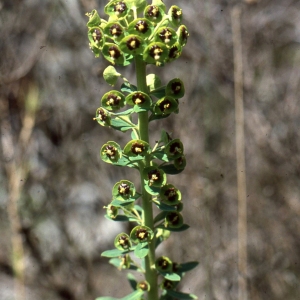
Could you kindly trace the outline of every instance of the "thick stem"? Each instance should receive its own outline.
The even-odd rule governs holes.
[[[148,300],[158,300],[157,272],[153,267],[155,263],[155,237],[151,242],[149,246],[149,252],[145,259],[146,279],[150,285],[151,289],[148,293]],[[151,195],[147,193],[145,189],[144,189],[142,173],[144,167],[150,166],[150,162],[149,158],[145,158],[140,164],[141,183],[142,191],[142,204],[144,212],[144,216],[143,220],[145,225],[154,230],[153,216],[152,203]],[[140,59],[141,58],[136,57],[135,64],[136,64],[136,68],[137,86],[138,90],[147,93],[146,74],[146,63]],[[140,139],[148,143],[149,142],[148,117],[148,112],[140,112],[138,115],[138,126],[140,137]]]

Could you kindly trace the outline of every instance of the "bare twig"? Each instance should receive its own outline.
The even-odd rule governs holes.
[[[246,178],[245,155],[244,124],[243,92],[243,74],[242,51],[241,26],[240,19],[241,21],[241,10],[240,6],[235,6],[232,10],[231,16],[232,20],[232,33],[233,43],[234,65],[234,80],[235,102],[236,151],[237,173],[237,185],[238,207],[238,268],[239,272],[238,285],[238,300],[247,300],[247,215]]]
[[[8,180],[8,200],[7,211],[11,229],[12,264],[15,277],[15,299],[20,300],[25,299],[25,275],[24,252],[21,231],[22,226],[18,210],[18,204],[22,190],[23,184],[28,174],[28,169],[26,165],[26,149],[29,144],[32,131],[35,121],[35,116],[38,100],[38,92],[36,87],[30,87],[29,90],[26,101],[26,106],[22,129],[17,144],[21,151],[15,151],[13,140],[13,132],[9,121],[8,120],[8,105],[6,101],[1,101],[1,134],[2,132],[1,139],[4,161]]]

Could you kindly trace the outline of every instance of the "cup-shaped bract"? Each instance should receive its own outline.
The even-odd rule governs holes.
[[[148,242],[153,238],[154,234],[152,230],[149,227],[140,225],[133,228],[130,234],[130,237],[133,242],[137,244],[140,243]]]
[[[117,217],[118,213],[118,208],[110,204],[106,207],[106,213],[109,218],[114,219]]]
[[[183,170],[185,168],[186,164],[186,159],[184,155],[183,155],[179,157],[174,160],[174,165],[177,170]]]
[[[180,203],[181,199],[181,193],[174,185],[170,184],[167,184],[161,188],[160,194],[160,198],[162,202],[168,205],[177,205]]]
[[[152,24],[148,19],[144,18],[138,18],[134,20],[129,24],[127,31],[130,34],[137,35],[143,38],[146,38],[150,36],[154,28]]]
[[[117,21],[113,22],[108,22],[104,28],[104,33],[109,37],[117,41],[121,40],[125,35],[125,28]]]
[[[170,273],[172,270],[172,262],[169,258],[165,256],[160,256],[162,257],[157,258],[155,262],[155,266],[157,271],[161,273]]]
[[[171,23],[176,27],[180,25],[182,20],[182,9],[175,5],[171,6],[168,12],[169,18]]]
[[[116,90],[112,90],[104,94],[101,100],[101,102],[102,106],[108,110],[110,110],[114,111],[124,107],[125,103],[125,96],[120,92]]]
[[[121,1],[115,0],[117,1],[111,1],[106,5],[104,9],[105,13],[111,17],[117,18],[118,19],[122,19],[128,15],[130,11],[130,8],[126,2],[127,1]]]
[[[144,182],[149,186],[158,187],[165,185],[166,181],[166,175],[164,171],[160,169],[156,166],[152,166],[144,168],[143,173]]]
[[[122,250],[129,250],[132,244],[131,245],[131,241],[129,235],[125,233],[121,233],[117,235],[114,241],[114,244],[117,249]]]
[[[145,93],[139,91],[135,91],[126,96],[125,100],[128,105],[135,105],[140,108],[145,108],[143,109],[149,110],[151,107],[152,101],[150,97]]]
[[[88,31],[88,38],[90,42],[90,46],[94,48],[102,49],[103,45],[105,41],[104,34],[102,28],[98,27],[90,27]]]
[[[156,5],[148,5],[144,10],[144,17],[153,23],[157,24],[158,23],[160,22],[165,14],[164,10],[160,7]]]
[[[168,115],[174,112],[178,109],[178,103],[173,97],[169,96],[165,96],[157,101],[154,106],[154,113],[157,115]]]
[[[118,45],[117,45],[113,43],[105,43],[102,49],[102,53],[105,58],[106,59],[113,64],[120,65],[124,65],[124,63],[126,59],[124,54]]]
[[[138,282],[136,288],[138,289],[136,290],[146,291],[144,292],[150,291],[150,285],[147,281],[143,280],[143,281]]]
[[[133,183],[127,180],[121,180],[114,185],[112,190],[112,194],[115,199],[118,199],[127,200],[131,198],[135,195],[136,191],[135,187]]]
[[[184,151],[184,148],[182,143],[180,139],[172,139],[165,147],[165,152],[169,159],[175,159],[182,156]]]
[[[96,115],[95,120],[102,126],[110,126],[111,117],[109,111],[101,107],[96,110]]]
[[[130,157],[135,157],[139,156],[144,157],[149,151],[149,144],[146,142],[142,140],[130,140],[125,146],[123,151],[124,153],[125,154]]]
[[[135,55],[143,53],[143,52],[145,48],[145,42],[143,38],[137,35],[130,34],[130,35],[124,37],[120,42],[120,49],[125,53],[135,56]]]
[[[168,83],[166,87],[166,95],[169,95],[176,99],[181,98],[184,96],[185,92],[184,84],[183,81],[178,78],[175,78],[168,82]]]
[[[169,27],[162,27],[156,32],[155,37],[155,41],[161,42],[168,46],[172,46],[177,40],[178,38],[176,33],[175,30]]]
[[[164,43],[158,42],[153,42],[149,44],[144,51],[143,56],[144,61],[148,62],[147,63],[159,65],[165,61],[167,57],[169,52],[168,49]]]
[[[176,282],[169,280],[164,278],[161,284],[160,285],[161,289],[166,290],[171,290],[175,288],[176,284]],[[167,299],[169,299],[168,297]]]
[[[103,145],[100,151],[100,155],[102,159],[102,160],[108,163],[117,163],[119,159],[120,159],[122,155],[122,151],[120,145],[117,143],[113,141],[109,141]]]
[[[178,212],[174,212],[168,212],[166,215],[164,224],[166,228],[178,228],[182,226],[183,224],[183,219],[182,215]]]
[[[101,19],[97,11],[95,9],[90,13],[85,14],[89,17],[89,21],[87,23],[87,27],[91,27],[100,26],[101,22]]]
[[[189,33],[187,27],[185,25],[181,25],[177,30],[178,40],[181,46],[185,46],[187,42],[189,35]]]
[[[182,47],[177,41],[176,43],[172,45],[169,49],[168,55],[167,58],[167,60],[165,61],[169,62],[173,61],[180,57],[180,56],[182,52]]]

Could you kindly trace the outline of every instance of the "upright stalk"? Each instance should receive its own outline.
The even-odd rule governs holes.
[[[149,245],[149,252],[145,259],[146,279],[150,285],[150,290],[148,293],[148,300],[158,300],[157,273],[154,267],[155,263],[155,236],[152,241]],[[144,168],[150,166],[150,162],[148,157],[146,156],[144,160],[140,164],[141,185],[142,189],[142,204],[144,212],[143,219],[144,225],[149,227],[152,230],[154,230],[153,215],[151,196],[150,194],[146,192],[143,182],[143,178],[142,173]],[[136,57],[135,61],[137,82],[137,86],[138,90],[147,93],[146,74],[146,63],[137,57]],[[149,143],[148,112],[140,112],[138,115],[138,126],[140,137],[140,139],[148,143]]]

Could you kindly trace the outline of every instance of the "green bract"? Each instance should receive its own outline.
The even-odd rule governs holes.
[[[109,112],[103,108],[101,107],[97,109],[96,114],[95,121],[96,119],[98,123],[103,126],[110,126],[111,117]]]
[[[96,57],[102,55],[110,64],[103,72],[104,81],[112,86],[116,86],[119,80],[124,80],[120,87],[105,93],[101,97],[101,105],[96,111],[95,119],[101,126],[127,133],[132,139],[126,142],[123,151],[119,144],[113,141],[108,141],[101,147],[100,154],[103,161],[119,167],[128,167],[139,172],[140,182],[135,185],[132,181],[125,179],[119,180],[113,185],[111,202],[105,207],[107,219],[117,222],[130,222],[133,228],[129,234],[121,232],[114,239],[114,249],[104,251],[101,256],[110,258],[109,262],[120,270],[127,269],[144,274],[145,278],[139,281],[130,272],[127,276],[133,291],[120,299],[125,300],[155,300],[198,299],[195,295],[178,292],[178,283],[186,272],[198,265],[194,262],[180,264],[172,262],[166,255],[156,258],[155,249],[174,233],[186,230],[190,227],[183,223],[181,212],[183,208],[181,192],[172,184],[167,182],[167,174],[173,175],[181,173],[186,165],[183,143],[178,138],[173,139],[164,129],[154,135],[152,140],[149,136],[149,121],[158,121],[179,112],[179,99],[186,93],[182,79],[175,78],[165,83],[154,73],[148,75],[146,66],[150,64],[161,67],[179,58],[189,36],[187,27],[182,24],[182,9],[174,4],[168,9],[162,0],[128,0],[109,0],[105,6],[106,19],[101,19],[96,9],[88,13],[87,32],[90,48]],[[121,67],[134,63],[136,81],[132,82],[123,76]],[[117,300],[111,297],[101,297],[96,300]],[[160,285],[162,291],[158,291],[158,277],[163,277]],[[153,216],[153,206],[160,211]],[[130,254],[136,258],[131,259]]]
[[[150,97],[145,93],[138,91],[131,93],[125,99],[127,104],[136,106],[134,107],[134,111],[137,112],[138,112],[150,110],[152,103],[152,101]]]
[[[112,190],[112,194],[115,199],[120,199],[127,200],[134,197],[136,192],[136,191],[135,187],[133,183],[127,180],[121,180],[115,184]]]
[[[111,111],[117,110],[121,108],[125,105],[125,97],[121,92],[114,90],[111,91],[104,94],[101,100],[101,103],[103,107],[109,110],[113,110]]]
[[[178,139],[173,139],[175,140],[172,140],[167,144],[165,148],[165,152],[169,159],[175,159],[180,157],[183,155],[183,151],[184,151],[182,142]]]
[[[108,163],[117,163],[119,159],[120,159],[122,155],[122,151],[120,145],[113,141],[110,141],[105,144],[102,147],[100,151],[100,155],[103,161],[107,162]]]
[[[126,3],[126,1],[120,1],[116,0],[118,1],[111,1],[106,5],[104,9],[105,13],[112,17],[114,17],[118,19],[122,19],[122,18],[126,17],[130,10],[129,6]]]
[[[135,35],[142,36],[140,37],[146,38],[150,36],[154,28],[151,22],[145,18],[138,18],[131,22],[128,27],[128,33]]]
[[[125,35],[125,31],[124,27],[120,24],[118,23],[120,22],[114,21],[116,22],[111,22],[107,23],[105,27],[104,28],[104,32],[107,36],[108,37],[113,39],[117,41],[121,40],[124,36]]]
[[[125,233],[121,233],[117,235],[114,241],[114,244],[117,249],[122,250],[129,250],[131,246],[131,244],[130,237]]]
[[[125,154],[130,157],[138,157],[142,158],[148,153],[149,149],[149,144],[144,141],[140,140],[133,140],[129,142],[128,142],[124,148],[124,154]]]
[[[162,202],[167,204],[170,205],[178,205],[181,200],[181,192],[171,184],[166,184],[168,185],[163,186],[160,192],[160,197]]]
[[[135,243],[141,243],[148,242],[153,238],[154,234],[152,230],[149,227],[145,226],[137,226],[133,228],[130,234],[130,236],[131,240]]]
[[[180,98],[182,98],[184,96],[185,90],[183,82],[178,78],[174,78],[176,79],[172,79],[167,85],[166,90],[166,95],[169,95],[177,99]]]
[[[157,115],[168,115],[177,110],[178,106],[178,104],[176,100],[170,96],[167,96],[160,99],[155,103],[154,108],[154,113]]]

